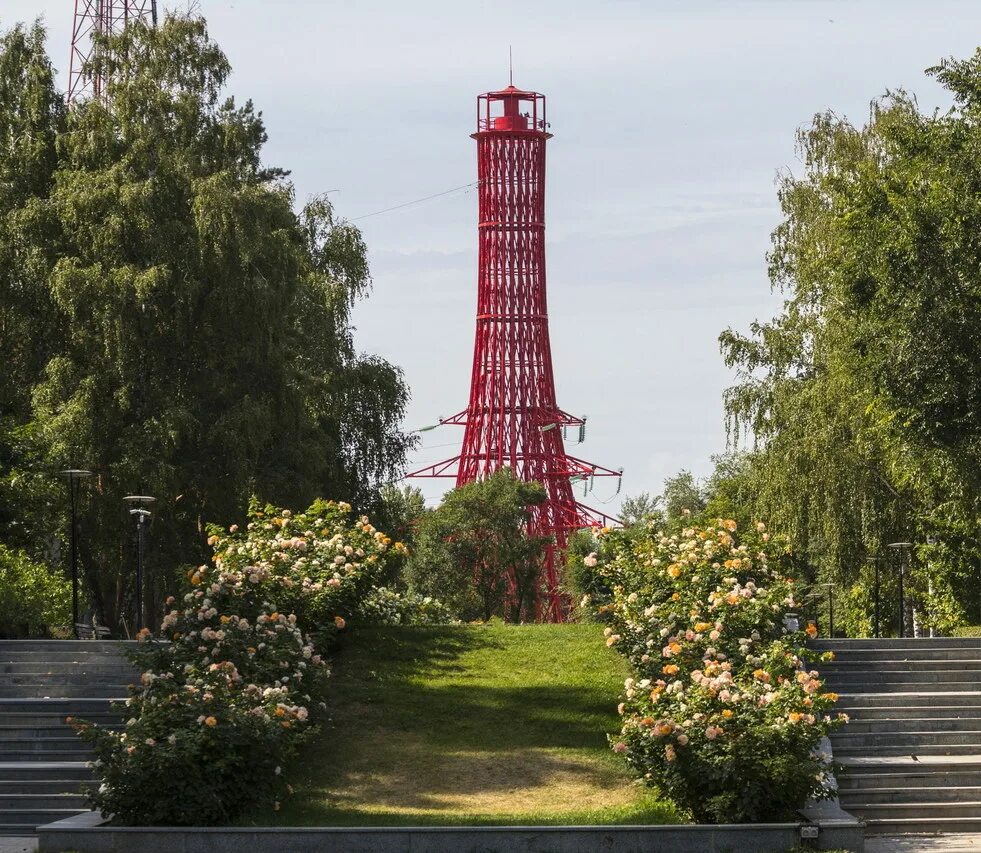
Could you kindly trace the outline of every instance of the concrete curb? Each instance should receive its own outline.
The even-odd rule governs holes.
[[[783,853],[800,844],[801,828],[815,826],[807,823],[728,825],[481,827],[336,827],[314,828],[266,827],[116,827],[107,825],[101,813],[90,812],[38,827],[39,853],[164,853],[275,853],[427,853],[589,853],[606,850],[618,853]],[[861,853],[864,849],[864,828],[858,820],[839,820],[826,827],[818,825],[817,849],[844,849]]]

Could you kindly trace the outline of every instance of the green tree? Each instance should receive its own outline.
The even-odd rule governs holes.
[[[316,198],[298,213],[288,174],[261,161],[266,131],[250,101],[241,106],[221,93],[231,68],[201,19],[170,15],[157,29],[135,24],[104,42],[94,61],[109,78],[107,105],[93,100],[62,113],[39,31],[9,33],[0,62],[0,104],[37,103],[38,149],[0,142],[0,176],[16,171],[28,148],[36,174],[20,194],[26,198],[0,228],[0,292],[4,317],[26,287],[23,329],[43,304],[51,327],[41,353],[24,354],[5,335],[2,354],[16,353],[22,390],[9,415],[17,429],[28,428],[42,468],[87,467],[97,473],[84,503],[81,554],[89,597],[102,619],[114,625],[132,594],[129,525],[121,496],[136,491],[156,495],[150,573],[159,597],[177,565],[202,560],[204,523],[228,524],[243,517],[250,493],[280,505],[305,505],[316,496],[345,499],[362,508],[377,501],[377,487],[400,471],[410,439],[399,428],[408,394],[399,370],[381,359],[357,354],[349,312],[370,286],[365,247],[357,228],[337,220],[326,198]],[[0,498],[17,503],[16,490],[4,489]]]
[[[0,639],[37,637],[50,635],[50,629],[71,624],[71,587],[64,577],[41,564],[31,561],[24,552],[12,550],[0,543]]]
[[[486,479],[461,486],[449,492],[440,506],[423,517],[407,570],[410,587],[417,592],[439,598],[463,620],[486,619],[502,614],[514,622],[534,618],[533,605],[538,588],[545,551],[551,540],[547,537],[528,535],[527,529],[532,507],[547,499],[542,484],[518,480],[509,469],[502,469]],[[509,583],[513,584],[517,606],[505,606]]]
[[[973,331],[981,321],[981,251],[976,238],[981,219],[981,160],[976,156],[981,142],[981,53],[966,61],[947,61],[929,71],[953,94],[949,111],[924,115],[913,97],[899,90],[873,103],[869,123],[860,128],[831,113],[820,114],[798,137],[804,174],[781,177],[779,194],[784,220],[774,233],[769,259],[771,283],[787,296],[782,313],[769,323],[755,323],[747,337],[729,330],[720,338],[727,362],[740,377],[725,399],[735,438],[748,432],[756,439],[748,476],[757,514],[788,534],[815,574],[835,584],[866,584],[870,561],[885,554],[883,545],[901,538],[921,543],[913,590],[924,608],[949,611],[950,598],[931,604],[925,588],[926,569],[947,591],[959,587],[962,604],[978,609],[978,548],[981,439],[981,345]]]
[[[670,521],[675,521],[681,518],[686,511],[692,514],[697,514],[705,508],[705,499],[702,486],[695,478],[690,471],[683,469],[677,474],[665,480],[661,499],[664,505],[666,518]]]
[[[64,496],[55,483],[38,472],[43,456],[30,421],[32,389],[49,358],[54,354],[63,330],[47,286],[47,275],[55,256],[54,228],[42,205],[52,187],[57,163],[57,141],[65,123],[64,101],[54,89],[54,73],[44,51],[44,29],[37,24],[30,28],[18,26],[0,35],[0,365],[0,538],[18,548],[29,548],[34,557],[57,556],[57,542],[51,520],[62,520],[57,499]]]
[[[625,527],[645,521],[659,519],[663,513],[661,509],[662,497],[657,495],[652,495],[648,492],[642,492],[635,496],[628,496],[623,499],[619,513],[619,517]]]
[[[408,485],[400,487],[394,484],[387,484],[381,488],[379,494],[382,506],[379,523],[391,536],[407,545],[411,546],[427,509],[424,495],[419,487]]]

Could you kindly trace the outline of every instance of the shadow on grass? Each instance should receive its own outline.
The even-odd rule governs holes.
[[[258,823],[285,825],[362,825],[537,823],[663,823],[678,820],[674,809],[650,792],[633,787],[622,763],[609,751],[606,734],[619,726],[615,708],[620,688],[616,657],[607,656],[599,635],[549,625],[532,628],[446,626],[363,629],[351,635],[335,661],[329,694],[329,717],[291,775],[301,793],[287,802],[281,813],[255,816]]]
[[[463,678],[473,664],[472,653],[493,650],[498,657],[506,647],[491,632],[447,627],[437,628],[410,628],[364,631],[338,661],[331,711],[335,724],[343,725],[357,718],[360,726],[382,725],[388,732],[410,731],[422,733],[435,749],[464,751],[527,748],[606,748],[606,733],[617,725],[615,710],[618,687],[610,680],[606,684],[569,686],[543,678],[533,685],[509,684],[506,670],[499,678],[476,680]]]

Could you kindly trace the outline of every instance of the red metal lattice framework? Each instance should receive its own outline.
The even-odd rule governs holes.
[[[72,36],[67,99],[69,103],[88,97],[104,100],[106,96],[106,82],[103,77],[89,73],[88,64],[97,48],[92,40],[93,34],[111,35],[120,32],[131,22],[141,20],[157,25],[157,0],[76,0]]]
[[[563,438],[564,428],[584,428],[584,420],[563,412],[557,405],[548,328],[545,264],[545,153],[549,134],[544,95],[511,87],[478,96],[476,133],[479,188],[479,263],[476,329],[470,396],[467,409],[439,423],[465,426],[461,455],[413,472],[410,477],[454,477],[458,486],[482,478],[505,466],[527,481],[539,481],[546,487],[548,499],[535,509],[529,526],[531,534],[553,536],[554,544],[548,550],[542,572],[543,590],[536,604],[536,616],[543,621],[563,621],[569,606],[559,587],[560,566],[569,534],[578,529],[606,524],[614,519],[575,500],[573,481],[604,477],[620,477],[622,472],[598,466],[567,454]]]

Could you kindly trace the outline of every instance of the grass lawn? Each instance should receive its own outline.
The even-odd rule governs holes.
[[[605,734],[618,728],[616,705],[627,670],[623,660],[604,646],[601,629],[594,625],[496,625],[362,629],[353,634],[335,662],[331,691],[330,721],[305,749],[289,779],[297,791],[280,809],[256,816],[259,825],[401,825],[675,823],[683,817],[656,792],[635,783],[620,759],[609,750]]]

